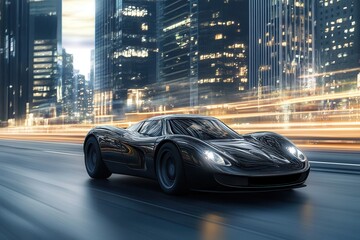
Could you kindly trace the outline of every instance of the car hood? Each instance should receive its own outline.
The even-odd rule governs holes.
[[[303,168],[303,163],[299,160],[292,157],[286,152],[285,147],[281,147],[284,149],[276,149],[261,142],[256,140],[255,138],[247,139],[245,138],[243,139],[209,140],[211,141],[205,141],[216,149],[231,157],[231,161],[235,164],[245,169],[252,169],[256,170],[265,169],[279,169],[279,168],[291,170],[295,170]]]

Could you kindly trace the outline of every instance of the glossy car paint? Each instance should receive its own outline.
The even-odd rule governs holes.
[[[301,161],[289,152],[286,148],[295,146],[292,142],[280,135],[270,132],[259,132],[250,134],[240,135],[234,132],[238,137],[234,139],[201,140],[190,136],[173,134],[169,125],[169,120],[178,118],[187,119],[198,118],[202,119],[217,120],[214,118],[195,115],[167,115],[147,119],[131,129],[123,129],[109,126],[97,127],[91,130],[86,137],[95,136],[100,146],[102,157],[110,172],[156,179],[155,164],[156,155],[162,144],[170,142],[176,145],[181,154],[187,182],[190,188],[201,190],[272,189],[301,187],[307,178],[310,167],[307,160]],[[138,132],[144,121],[157,120],[161,121],[162,127],[160,136],[148,136]],[[203,153],[207,150],[215,152],[228,162],[230,166],[219,165],[205,160]]]

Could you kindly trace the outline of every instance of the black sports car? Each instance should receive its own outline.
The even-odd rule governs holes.
[[[240,135],[216,118],[193,115],[165,115],[151,118],[140,122],[126,129],[122,129],[110,126],[93,128],[87,135],[84,142],[85,163],[87,171],[90,177],[100,179],[110,177],[112,173],[117,173],[157,179],[164,192],[172,194],[180,193],[188,189],[211,191],[230,190],[262,190],[285,189],[302,187],[309,174],[310,168],[307,158],[293,143],[283,136],[270,132],[258,132],[244,135]]]

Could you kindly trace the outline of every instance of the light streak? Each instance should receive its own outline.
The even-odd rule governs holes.
[[[59,154],[73,156],[77,156],[81,157],[84,155],[78,154],[69,153],[65,152],[51,151],[43,151],[47,153]]]
[[[310,164],[320,164],[333,165],[348,166],[356,167],[360,167],[360,164],[355,164],[345,163],[329,162],[312,161],[311,162],[310,160]]]
[[[305,75],[298,77],[301,78],[307,78],[320,77],[328,75],[334,75],[338,74],[347,73],[351,72],[360,71],[360,68],[352,68],[350,69],[346,69],[334,71],[319,73],[309,75]]]
[[[341,93],[317,94],[310,94],[306,97],[307,91],[283,91],[281,95],[276,93],[261,95],[264,97],[259,99],[255,96],[246,95],[234,101],[227,103],[206,105],[193,108],[183,107],[169,109],[161,108],[151,108],[155,111],[127,113],[122,121],[111,121],[116,117],[112,115],[100,116],[95,116],[95,123],[89,124],[72,124],[68,125],[60,124],[0,128],[0,138],[7,138],[33,140],[82,143],[84,137],[91,128],[97,125],[112,125],[118,127],[125,128],[137,122],[153,116],[168,114],[195,114],[215,116],[242,134],[259,131],[273,131],[288,137],[300,146],[307,148],[343,149],[360,150],[360,90],[353,90]],[[330,109],[325,105],[334,101],[342,103],[338,109]],[[49,121],[56,121],[55,117]],[[320,92],[319,88],[314,92]],[[104,122],[107,118],[108,122]]]
[[[236,125],[229,125],[242,134],[259,131],[273,131],[283,135],[293,140],[300,148],[311,149],[341,150],[354,151],[360,151],[360,122],[351,122],[345,126],[343,122],[325,123],[307,123],[306,126],[302,126],[303,123],[293,123],[289,124],[291,128],[286,129],[283,124],[275,124],[271,123],[265,124],[247,124],[240,127]],[[0,130],[0,139],[11,139],[37,141],[60,142],[83,143],[86,133],[94,126],[88,125],[75,125],[71,126],[53,126],[46,129],[38,126],[25,130],[25,128],[8,128]],[[128,122],[122,125],[128,125]],[[118,127],[120,124],[116,123]]]

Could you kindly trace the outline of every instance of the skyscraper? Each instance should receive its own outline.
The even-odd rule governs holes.
[[[42,117],[52,117],[56,116],[57,109],[60,105],[62,99],[61,78],[61,52],[62,54],[61,25],[62,14],[61,7],[61,0],[30,0],[30,16],[29,20],[30,24],[29,34],[30,50],[30,98],[29,100],[31,112],[37,116]]]
[[[108,1],[96,0],[95,47],[95,82],[94,86],[95,96],[95,114],[98,116],[105,116],[122,117],[126,108],[127,89],[134,88],[140,88],[155,81],[156,33],[156,1],[143,0],[133,1],[129,0],[115,1],[114,0]]]
[[[157,6],[158,10],[158,27],[159,45],[160,56],[157,69],[160,82],[166,88],[162,94],[164,104],[171,106],[182,106],[197,105],[198,86],[197,82],[198,74],[198,61],[197,50],[198,20],[197,16],[198,8],[197,1],[183,0],[174,2],[172,1],[159,1]],[[193,25],[191,29],[191,22]]]
[[[93,100],[93,85],[91,81],[87,81],[86,79],[85,84],[85,104],[84,115],[84,119],[88,121],[90,120],[91,122],[93,119],[94,114],[93,111],[93,107],[94,103]]]
[[[198,52],[198,81],[199,105],[213,104],[232,101],[238,101],[238,93],[243,93],[248,87],[248,47],[249,41],[248,26],[249,12],[248,14],[249,0],[243,0],[213,1],[198,0]]]
[[[285,1],[279,0],[251,0],[249,5],[250,19],[249,23],[250,33],[250,61],[249,65],[250,89],[258,89],[259,98],[263,92],[267,92],[283,94],[287,91],[288,93],[295,94],[299,91],[288,91],[299,89],[303,90],[307,89],[311,91],[315,91],[315,80],[311,77],[306,77],[314,74],[314,29],[313,25],[314,19],[314,0],[289,0]]]
[[[74,104],[75,102],[74,111],[75,118],[81,121],[85,118],[87,112],[87,108],[86,89],[85,84],[86,80],[84,75],[76,73],[73,78],[74,84],[74,91],[75,99]]]
[[[63,49],[62,56],[62,114],[67,116],[69,117],[73,117],[74,115],[75,96],[74,83],[74,76],[73,59],[73,55],[68,53],[67,53],[65,49]]]
[[[114,10],[115,4],[113,0],[107,1],[96,0],[95,30],[95,67],[94,96],[95,103],[94,107],[95,115],[106,121],[107,119],[102,118],[109,116],[112,112],[112,85],[113,81],[112,76],[113,76],[112,67],[112,59],[111,55],[112,49],[112,33],[113,19],[110,14],[113,14]]]
[[[19,0],[9,1],[2,0],[0,3],[0,63],[1,73],[0,84],[2,93],[0,103],[0,115],[1,121],[7,121],[8,119],[16,124],[21,124],[25,118],[29,117],[29,113],[34,113],[38,116],[54,116],[56,111],[56,103],[60,101],[61,97],[61,76],[58,62],[61,49],[61,0],[35,0],[23,1]]]
[[[169,92],[166,102],[174,106],[194,106],[225,101],[230,97],[245,90],[248,84],[247,75],[248,22],[248,0],[229,0],[225,1],[205,0],[182,0],[180,1],[159,1],[158,5],[159,19],[159,41],[160,55],[158,69],[160,82],[165,85],[165,93]]]
[[[90,59],[90,68],[89,79],[92,85],[94,85],[95,79],[95,49],[93,49],[91,50]]]
[[[4,53],[6,45],[5,44],[5,33],[7,26],[6,22],[4,20],[4,15],[6,11],[6,7],[5,2],[6,1],[2,0],[0,2],[0,126],[6,125],[5,120],[6,122],[8,118],[7,109],[7,83],[5,80],[5,74],[4,74],[6,67],[5,62],[5,58]]]
[[[318,84],[322,91],[326,93],[333,93],[348,90],[353,90],[360,86],[360,80],[357,84],[357,77],[360,72],[360,11],[360,1],[356,0],[317,0],[316,23],[316,47],[319,63],[318,74]],[[330,105],[338,103],[331,101],[329,107],[336,107]]]
[[[21,120],[25,119],[29,93],[29,42],[29,5],[27,1],[16,0],[12,1],[0,0],[0,124],[5,126],[10,118],[12,124],[21,124]]]
[[[92,49],[91,51],[90,68],[89,81],[87,81],[87,90],[88,94],[87,101],[87,113],[91,120],[93,120],[94,116],[94,91],[95,73],[95,49]]]

